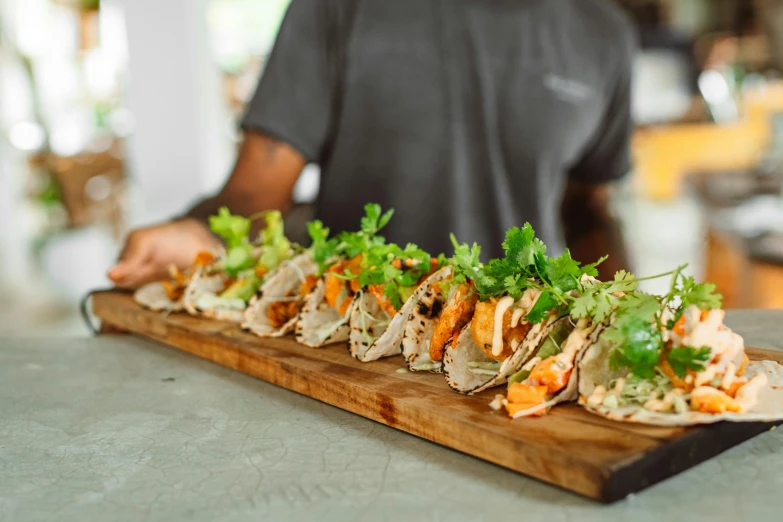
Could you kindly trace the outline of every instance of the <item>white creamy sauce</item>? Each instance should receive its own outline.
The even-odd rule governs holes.
[[[504,396],[500,394],[496,394],[494,398],[490,403],[489,405],[492,409],[497,411],[501,409],[504,405],[506,401],[507,402]]]
[[[524,365],[523,364],[522,370],[532,371],[532,370],[537,364],[541,362],[541,358],[539,357],[534,357]]]
[[[494,315],[494,327],[492,349],[492,354],[495,356],[499,356],[503,350],[503,341],[502,337],[503,329],[503,318],[506,312],[514,303],[514,298],[507,296],[502,298],[498,301]]]
[[[671,411],[674,407],[675,398],[685,395],[685,390],[675,388],[666,393],[662,399],[651,399],[645,402],[643,406],[647,410],[659,412],[664,412]]]
[[[689,305],[684,312],[684,335],[670,334],[674,347],[687,346],[696,348],[709,347],[711,351],[710,360],[706,367],[693,378],[691,382],[698,388],[712,383],[717,378],[719,388],[728,389],[736,378],[737,365],[736,361],[741,360],[744,352],[744,341],[741,337],[722,324],[726,313],[722,309],[710,310],[702,320],[702,312],[696,305]]]
[[[565,342],[560,353],[556,356],[557,360],[567,366],[572,364],[578,352],[584,345],[593,328],[587,326],[589,322],[585,319],[580,319],[577,324],[574,330],[570,333]]]
[[[501,354],[503,350],[502,335],[502,319],[508,309],[515,304],[512,297],[506,296],[499,300],[495,311],[493,329],[493,340],[492,351],[493,355],[497,356]],[[542,293],[539,289],[530,288],[525,291],[517,302],[512,314],[510,325],[512,329],[517,326],[523,318],[531,310]],[[516,350],[518,346],[512,346],[512,350]]]
[[[534,288],[530,288],[525,291],[517,304],[517,306],[521,309],[526,313],[530,311],[533,307],[542,293],[542,291],[538,289]]]
[[[748,383],[743,386],[737,391],[735,399],[742,409],[743,412],[755,406],[758,402],[758,395],[762,388],[767,385],[768,381],[767,377],[764,373],[760,373],[753,376]]]
[[[604,398],[606,397],[607,391],[605,387],[601,385],[597,385],[594,389],[590,396],[587,399],[587,404],[595,407],[600,406],[603,402]]]
[[[612,397],[615,404],[618,402],[617,400],[620,396],[625,386],[626,380],[625,378],[618,378],[615,385],[612,389],[608,390],[603,386],[599,385],[595,387],[592,393],[587,400],[588,405],[595,406],[604,405],[607,398]]]
[[[725,390],[729,390],[736,379],[736,366],[733,362],[730,362],[726,365],[726,369],[723,377],[720,383],[720,388]]]
[[[525,310],[521,308],[516,308],[513,312],[510,325],[512,329],[513,328],[516,327],[519,323],[519,322],[523,315],[525,315]]]

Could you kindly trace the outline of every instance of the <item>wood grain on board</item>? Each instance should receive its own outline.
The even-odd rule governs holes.
[[[441,375],[425,373],[397,373],[405,364],[401,356],[364,364],[352,358],[343,344],[314,350],[297,343],[291,338],[262,339],[243,331],[236,325],[179,314],[166,315],[145,310],[134,303],[130,295],[117,292],[99,292],[93,296],[93,312],[107,325],[153,339],[211,361],[484,460],[604,502],[615,501],[686,469],[770,428],[768,423],[724,423],[698,428],[655,427],[614,422],[588,413],[574,404],[558,405],[548,416],[512,421],[501,412],[492,411],[487,405],[496,392],[491,390],[476,396],[463,396],[450,390]],[[783,363],[783,353],[748,349],[751,359],[769,358]]]

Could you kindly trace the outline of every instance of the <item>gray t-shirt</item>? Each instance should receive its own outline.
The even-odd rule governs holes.
[[[554,254],[565,248],[559,214],[564,187],[568,177],[589,184],[620,179],[629,170],[630,74],[636,39],[630,25],[616,7],[603,0],[292,0],[264,74],[243,122],[243,128],[265,132],[290,144],[323,169],[315,215],[334,231],[356,229],[366,201],[397,211],[384,235],[392,242],[413,242],[433,253],[451,253],[450,232],[463,242],[480,242],[486,257],[499,255],[505,230],[529,221]]]

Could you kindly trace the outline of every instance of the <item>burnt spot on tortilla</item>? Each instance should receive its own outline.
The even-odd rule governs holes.
[[[431,311],[431,307],[426,303],[422,300],[423,301],[419,301],[417,305],[418,309],[418,313],[423,316],[428,317]]]
[[[431,313],[430,318],[435,318],[440,316],[442,312],[443,308],[443,303],[444,302],[439,299],[435,299],[437,300],[434,300],[431,306]]]

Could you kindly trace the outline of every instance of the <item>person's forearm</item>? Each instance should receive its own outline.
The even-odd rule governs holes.
[[[619,269],[630,270],[630,265],[620,224],[611,211],[612,186],[599,187],[569,186],[563,202],[562,215],[566,242],[571,252],[573,258],[585,263],[591,263],[606,255],[610,256],[598,268],[600,280],[610,280]]]
[[[289,145],[264,134],[248,133],[242,145],[234,169],[228,181],[219,193],[200,202],[188,211],[184,217],[194,218],[206,222],[209,216],[215,214],[221,206],[226,206],[235,214],[249,216],[265,210],[277,210],[286,211],[291,207],[293,187],[305,163],[304,158]]]

